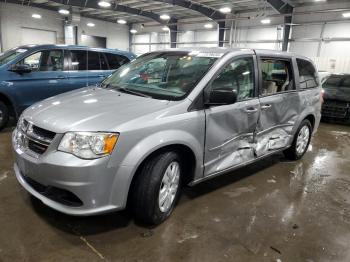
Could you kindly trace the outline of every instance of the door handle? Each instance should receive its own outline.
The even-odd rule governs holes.
[[[249,107],[245,109],[245,112],[249,114],[254,113],[258,111],[258,109],[253,107]]]
[[[261,105],[261,109],[264,110],[271,108],[271,104],[266,104],[262,106]]]
[[[66,77],[61,75],[56,77],[58,78],[56,79],[66,79]]]
[[[106,76],[104,75],[98,75],[98,77],[103,78]]]

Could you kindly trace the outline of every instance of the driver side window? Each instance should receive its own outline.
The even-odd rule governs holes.
[[[235,92],[237,95],[237,101],[242,101],[254,97],[254,89],[255,85],[254,76],[254,61],[252,57],[246,57],[242,58],[236,59],[226,66],[219,75],[212,83],[212,90],[220,89],[221,90],[229,90]]]

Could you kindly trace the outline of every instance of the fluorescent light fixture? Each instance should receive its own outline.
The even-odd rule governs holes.
[[[100,7],[106,7],[106,8],[111,6],[111,3],[106,1],[99,1],[98,4]]]
[[[86,24],[88,25],[86,26],[90,27],[94,27],[95,25],[95,24],[90,22]]]
[[[350,12],[347,12],[342,14],[344,18],[350,18]]]
[[[209,29],[213,28],[213,24],[209,23],[205,24],[204,23],[204,27],[208,29]]]
[[[165,20],[169,20],[170,18],[171,17],[167,14],[162,14],[161,16],[160,14],[160,19]]]
[[[118,19],[117,22],[119,24],[126,24],[127,22],[127,21],[122,19]]]
[[[326,2],[328,0],[313,0],[316,2]]]
[[[130,33],[135,34],[137,33],[137,30],[136,29],[132,29],[131,28]]]
[[[39,19],[41,19],[43,17],[39,14],[32,14],[32,18]]]
[[[169,27],[165,26],[161,28],[163,29],[161,30],[165,31],[169,31],[170,30]]]
[[[230,13],[231,12],[231,8],[229,7],[223,7],[219,9],[220,12],[225,14],[226,13]]]
[[[59,9],[59,11],[58,12],[63,15],[67,15],[71,12],[69,10],[65,9]]]
[[[263,24],[270,24],[271,22],[271,20],[269,19],[262,19],[261,22]]]

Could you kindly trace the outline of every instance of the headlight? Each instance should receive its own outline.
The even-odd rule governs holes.
[[[119,134],[113,133],[102,133],[80,132],[70,132],[65,134],[60,143],[58,150],[65,152],[70,153],[78,157],[85,159],[95,159],[107,155],[111,154],[118,140]]]

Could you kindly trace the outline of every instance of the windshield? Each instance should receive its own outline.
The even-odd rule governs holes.
[[[120,90],[128,91],[129,93],[146,95],[156,99],[173,100],[180,100],[188,95],[217,59],[216,57],[199,53],[189,52],[162,52],[148,54],[140,57],[119,69],[102,83],[102,87],[112,88],[116,88]]]
[[[17,57],[21,54],[27,51],[28,51],[28,49],[20,48],[15,48],[17,49],[12,49],[8,51],[1,55],[0,56],[0,66],[5,64],[11,61]]]

